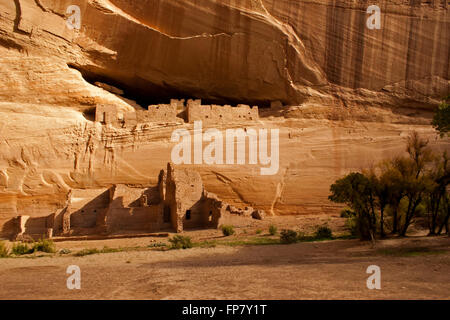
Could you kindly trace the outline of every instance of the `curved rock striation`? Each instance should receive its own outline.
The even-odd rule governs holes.
[[[60,66],[69,65],[79,70],[88,78],[105,79],[147,99],[165,99],[176,96],[191,96],[205,99],[265,104],[269,101],[279,100],[289,104],[312,102],[363,105],[364,90],[369,90],[379,96],[380,105],[396,106],[400,103],[414,107],[428,107],[449,90],[450,18],[446,0],[422,1],[379,1],[381,12],[381,29],[370,30],[366,27],[368,2],[340,0],[255,0],[247,1],[203,0],[199,1],[155,0],[130,1],[126,0],[16,0],[1,4],[2,14],[2,47],[62,62]],[[81,30],[70,30],[65,24],[67,7],[74,4],[81,8]],[[43,66],[49,72],[58,72],[49,66]],[[365,104],[378,105],[375,99]]]

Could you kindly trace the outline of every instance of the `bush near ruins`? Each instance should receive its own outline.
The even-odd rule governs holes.
[[[53,241],[48,239],[43,239],[30,245],[26,243],[15,243],[12,248],[11,251],[12,254],[19,255],[31,254],[35,252],[39,252],[54,253],[56,252],[56,248]]]
[[[332,238],[332,230],[326,225],[322,226],[318,226],[315,233],[315,237],[318,239],[327,239]]]
[[[5,243],[6,242],[0,242],[0,258],[3,258],[8,257],[9,253],[9,250]]]
[[[221,229],[224,236],[230,236],[234,234],[235,232],[234,227],[231,225],[224,225],[220,227],[222,228]]]
[[[152,243],[149,245],[147,246],[150,248],[162,248],[167,247],[167,244],[162,242],[158,242],[156,243]]]
[[[33,248],[31,247],[26,243],[15,243],[12,248],[11,251],[12,254],[17,255],[21,255],[30,254],[34,252]]]
[[[273,236],[276,235],[277,231],[277,227],[273,225],[270,225],[269,228],[269,234]]]
[[[37,252],[37,251],[49,253],[54,253],[56,252],[56,248],[54,243],[52,240],[48,239],[42,239],[33,244],[33,252]]]
[[[171,242],[171,248],[174,249],[186,249],[194,247],[191,241],[191,238],[187,236],[186,236],[177,235],[170,239],[169,240],[170,244]]]
[[[285,229],[281,231],[280,236],[280,242],[284,244],[291,244],[297,242],[297,232],[287,229]]]
[[[406,149],[408,156],[399,156],[381,162],[375,167],[362,172],[353,172],[338,180],[330,188],[331,193],[329,197],[331,201],[348,205],[355,214],[347,223],[353,233],[357,234],[361,239],[369,239],[374,240],[377,234],[383,238],[388,230],[393,234],[405,236],[413,220],[422,215],[428,218],[429,235],[441,234],[444,230],[449,233],[449,226],[450,212],[449,208],[450,198],[447,189],[450,182],[450,162],[446,152],[440,155],[432,153],[428,146],[428,142],[414,132],[408,137]]]

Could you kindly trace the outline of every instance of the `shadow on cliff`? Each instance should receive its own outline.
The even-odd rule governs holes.
[[[16,228],[16,218],[12,218],[5,223],[4,224],[0,232],[0,238],[10,239],[11,240],[14,235],[14,232]]]
[[[123,95],[115,95],[128,103],[133,106],[134,101],[136,103],[135,108],[140,106],[146,110],[149,105],[160,104],[167,104],[172,99],[202,99],[203,104],[212,104],[237,106],[239,104],[257,105],[262,108],[270,107],[270,101],[256,100],[239,100],[216,96],[211,96],[201,88],[197,88],[191,92],[188,92],[172,86],[166,83],[162,85],[157,85],[139,77],[129,77],[119,74],[115,74],[113,70],[109,70],[85,66],[81,66],[73,64],[68,64],[69,68],[79,71],[85,81],[93,85],[97,82],[104,83],[123,90]]]

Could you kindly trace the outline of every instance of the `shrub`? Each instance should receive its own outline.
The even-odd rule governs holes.
[[[376,187],[375,178],[371,175],[366,175],[361,173],[353,172],[338,180],[330,187],[331,194],[328,199],[337,203],[345,203],[357,213],[358,220],[366,220],[368,229],[372,238],[372,240],[376,230],[375,220],[376,216],[375,210]]]
[[[299,241],[303,241],[308,240],[308,237],[305,232],[299,231],[297,234],[297,240]]]
[[[346,226],[350,232],[351,236],[359,236],[358,228],[357,217],[355,216],[356,217],[351,217],[347,218],[346,222]]]
[[[41,239],[40,241],[36,242],[33,246],[33,252],[37,252],[37,251],[49,253],[54,253],[56,252],[56,248],[54,243],[52,240],[46,239]]]
[[[104,246],[102,250],[100,250],[100,253],[113,253],[120,252],[124,251],[124,249],[119,247],[120,248],[111,248],[107,246]]]
[[[84,249],[76,253],[75,252],[75,256],[80,257],[88,255],[96,254],[100,253],[100,250],[99,250],[95,248],[93,249]]]
[[[9,254],[9,250],[4,242],[0,242],[0,258],[4,258],[8,256]]]
[[[11,250],[11,252],[15,255],[21,255],[30,254],[34,252],[33,248],[31,248],[25,243],[17,243],[15,244],[14,244]]]
[[[277,227],[273,225],[270,225],[269,228],[269,234],[273,236],[274,235],[276,235],[277,231]]]
[[[371,227],[364,216],[360,214],[358,214],[355,216],[347,219],[346,225],[350,232],[352,236],[356,236],[362,240],[370,240],[371,238]]]
[[[348,218],[353,217],[355,216],[355,212],[349,209],[343,209],[340,214],[340,217],[343,218]]]
[[[446,96],[448,97],[444,98],[433,118],[432,125],[439,133],[441,137],[443,137],[447,134],[448,135],[450,131],[450,96]]]
[[[221,228],[222,232],[224,236],[230,236],[234,234],[235,233],[234,228],[232,225],[223,225]]]
[[[256,232],[256,234],[261,234],[262,232],[262,230],[261,229],[257,229]]]
[[[149,245],[147,246],[150,248],[156,248],[167,247],[167,244],[162,242],[158,242],[156,243],[152,243]]]
[[[170,239],[169,240],[170,244],[171,242],[171,248],[174,249],[185,249],[192,248],[193,245],[191,241],[191,238],[187,236],[186,236],[177,235]]]
[[[315,237],[319,239],[323,239],[332,238],[332,230],[326,225],[322,226],[317,227],[315,234]]]
[[[288,244],[295,243],[297,240],[297,232],[296,232],[292,230],[287,230],[285,229],[281,231],[280,238],[280,242],[284,244]]]

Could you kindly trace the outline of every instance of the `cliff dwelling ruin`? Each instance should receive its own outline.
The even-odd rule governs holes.
[[[95,121],[105,125],[110,125],[117,128],[132,128],[139,124],[151,122],[166,123],[178,123],[182,119],[189,124],[195,121],[201,121],[205,124],[220,124],[244,121],[255,121],[259,119],[258,106],[249,107],[249,105],[239,104],[235,107],[228,105],[202,105],[201,99],[190,99],[185,103],[186,100],[171,99],[170,104],[149,105],[147,110],[137,110],[124,112],[118,107],[114,105],[97,105],[95,113]]]
[[[118,184],[102,189],[82,189],[70,190],[67,196],[66,204],[61,208],[47,216],[33,217],[22,215],[15,217],[10,222],[13,226],[10,239],[17,240],[27,240],[44,238],[77,236],[125,234],[130,235],[138,233],[143,234],[162,231],[181,232],[186,229],[211,228],[217,228],[228,221],[231,215],[263,219],[265,215],[264,211],[251,208],[239,209],[234,207],[219,199],[216,195],[205,190],[200,174],[194,171],[176,167],[168,162],[167,169],[160,172],[157,185],[147,187]]]
[[[361,1],[267,1],[264,9],[255,4],[259,1],[94,1],[78,0],[81,10],[81,30],[68,29],[66,10],[73,2],[44,0],[0,1],[0,41],[1,57],[0,112],[0,236],[53,233],[50,235],[131,232],[185,228],[199,219],[204,222],[209,212],[198,215],[192,204],[185,205],[181,223],[177,222],[156,185],[159,172],[171,158],[171,135],[176,127],[185,129],[194,137],[194,121],[203,121],[203,128],[212,126],[220,132],[234,127],[245,131],[280,128],[279,169],[274,175],[264,176],[250,160],[239,167],[237,155],[233,166],[207,166],[205,160],[196,167],[208,188],[230,202],[262,208],[276,215],[328,213],[339,208],[328,201],[329,186],[346,172],[366,166],[404,149],[405,136],[415,129],[431,140],[436,134],[430,124],[433,112],[449,92],[449,21],[448,1],[383,1],[382,30],[370,30],[365,27],[367,5]],[[439,139],[436,148],[449,149],[449,143]],[[196,189],[198,199],[208,203],[205,193]],[[202,222],[200,227],[216,225]]]

